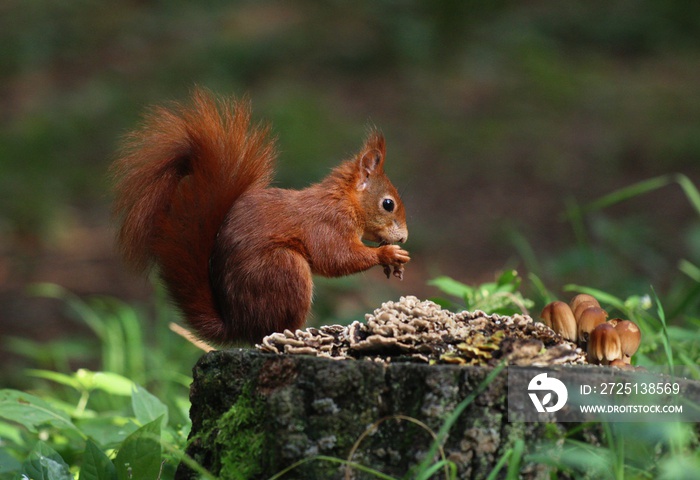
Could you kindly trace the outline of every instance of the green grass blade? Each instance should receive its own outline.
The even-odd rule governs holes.
[[[58,372],[47,370],[29,369],[25,371],[27,375],[33,376],[39,378],[41,378],[70,387],[76,390],[81,390],[81,386],[80,383],[74,376],[68,375]]]
[[[523,439],[517,439],[513,447],[508,464],[508,468],[506,476],[506,479],[511,480],[517,480],[519,477],[520,469],[520,465],[524,452],[525,445]]]
[[[513,448],[509,448],[503,453],[494,467],[489,474],[486,480],[495,480],[502,469],[511,457],[513,453]]]
[[[582,286],[574,284],[569,284],[563,287],[563,290],[569,292],[576,292],[588,294],[596,298],[599,302],[611,305],[619,310],[624,311],[626,310],[625,303],[622,299],[597,289]]]
[[[675,182],[680,186],[689,202],[700,215],[700,192],[691,180],[685,174],[676,174],[674,175],[663,175],[639,182],[615,191],[600,198],[580,208],[575,207],[568,210],[567,216],[571,218],[574,216],[604,209],[616,204],[661,188]]]
[[[667,363],[670,369],[670,372],[673,372],[674,362],[666,319],[665,313],[663,307],[659,298],[652,286],[652,296],[657,306],[657,314],[662,327],[662,336],[661,336],[664,349],[666,355]]]
[[[615,191],[600,198],[582,207],[580,212],[585,213],[601,210],[616,204],[661,188],[673,182],[674,178],[668,175],[664,175],[639,182]]]
[[[685,259],[681,259],[678,266],[679,270],[696,282],[700,283],[700,267],[699,267]]]
[[[277,480],[281,478],[289,472],[307,463],[318,460],[341,464],[351,468],[374,476],[382,480],[398,480],[394,477],[390,476],[366,466],[357,463],[334,457],[318,455],[317,456],[309,457],[296,462],[269,478],[268,480]]]
[[[544,283],[537,275],[533,273],[529,273],[528,277],[537,294],[540,296],[542,304],[547,304],[555,300],[556,298],[546,287]]]
[[[543,272],[543,268],[531,243],[523,234],[515,229],[513,229],[507,233],[510,242],[514,247],[519,256],[521,257],[527,271],[532,272]]]
[[[31,286],[29,289],[30,294],[37,296],[56,299],[64,302],[69,309],[73,311],[75,315],[93,331],[98,338],[105,340],[105,328],[101,318],[92,307],[76,295],[58,285],[50,283],[38,283]]]
[[[675,177],[675,181],[680,185],[690,203],[700,215],[700,193],[697,188],[690,179],[686,176],[682,174],[677,174]]]
[[[110,299],[106,299],[106,306],[113,312],[114,324],[119,326],[120,333],[123,340],[123,346],[125,354],[118,360],[123,363],[124,374],[126,375],[136,383],[146,383],[145,353],[147,349],[144,340],[142,332],[142,325],[135,309],[130,306],[116,300]]]
[[[448,460],[440,460],[433,464],[426,470],[420,472],[418,476],[415,477],[416,480],[427,480],[431,478],[441,470],[443,470],[447,467],[449,473],[444,477],[448,480],[456,478],[454,471],[456,467],[454,463]]]
[[[566,211],[565,218],[569,220],[576,239],[576,242],[579,247],[584,250],[588,250],[590,246],[587,236],[585,223],[583,216],[586,212],[585,208],[580,207],[573,197],[568,197],[566,200]]]

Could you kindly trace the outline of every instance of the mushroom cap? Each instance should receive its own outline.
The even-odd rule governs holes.
[[[638,326],[633,322],[629,320],[618,320],[618,321],[614,328],[620,338],[622,351],[623,355],[629,359],[637,350],[641,341],[641,332]]]
[[[586,294],[578,294],[571,299],[569,303],[570,308],[574,313],[579,305],[580,304],[586,302],[591,303],[595,306],[600,307],[600,305],[596,298],[590,295]]]
[[[577,321],[579,320],[582,314],[586,309],[595,307],[600,308],[600,306],[596,300],[595,302],[589,301],[582,301],[577,304],[575,309],[572,309],[574,316]]]
[[[604,323],[599,325],[591,331],[588,344],[588,355],[589,363],[599,363],[607,366],[611,361],[623,358],[620,338],[614,327],[608,323]]]
[[[568,340],[575,341],[577,332],[576,321],[569,305],[564,302],[556,301],[546,305],[541,314],[541,317],[548,326]]]
[[[609,366],[614,367],[625,369],[633,368],[628,363],[621,359],[615,359],[609,363]]]
[[[599,307],[589,307],[583,311],[578,319],[577,326],[577,339],[580,344],[585,344],[589,341],[590,333],[600,324],[605,323],[607,316],[607,312]]]

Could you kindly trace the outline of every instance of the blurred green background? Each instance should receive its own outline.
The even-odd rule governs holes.
[[[566,283],[587,284],[621,296],[647,291],[650,283],[665,295],[684,288],[679,260],[700,264],[700,218],[675,183],[575,220],[565,213],[627,185],[663,174],[683,173],[697,185],[700,180],[700,3],[691,0],[533,1],[279,1],[203,2],[4,0],[0,10],[0,335],[46,340],[74,334],[77,325],[65,321],[61,305],[27,295],[28,284],[52,281],[79,295],[104,294],[136,302],[151,298],[151,284],[126,272],[113,252],[108,165],[116,157],[120,138],[138,124],[140,115],[149,104],[185,98],[195,84],[225,95],[250,95],[256,118],[271,122],[280,144],[278,185],[299,188],[319,179],[360,146],[369,123],[383,129],[388,141],[387,171],[403,195],[409,214],[411,264],[407,266],[404,283],[384,279],[380,268],[343,280],[317,280],[316,321],[350,320],[401,294],[435,295],[426,281],[443,273],[470,284],[488,280],[505,267],[536,273],[553,292]],[[697,300],[682,307],[696,312]]]

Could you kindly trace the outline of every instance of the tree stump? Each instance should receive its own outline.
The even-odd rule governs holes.
[[[345,460],[355,447],[352,461],[401,478],[424,458],[433,440],[429,431],[406,418],[418,420],[437,433],[445,419],[486,377],[493,368],[449,365],[430,365],[408,362],[375,362],[367,360],[337,360],[299,355],[277,355],[244,349],[210,352],[196,364],[191,392],[193,426],[187,453],[209,471],[224,478],[267,478],[302,460],[320,455]],[[462,414],[452,428],[443,448],[445,457],[457,465],[459,478],[486,478],[504,453],[518,439],[539,439],[565,432],[565,424],[509,423],[507,416],[507,377],[504,369]],[[338,462],[316,459],[301,464],[284,475],[284,479],[345,479],[345,466]],[[522,464],[521,478],[548,478],[545,466]],[[198,478],[181,464],[177,479]],[[350,479],[376,478],[353,469]],[[373,427],[378,420],[398,415],[403,419],[391,419]]]
[[[598,420],[602,417],[584,417],[576,407],[591,399],[581,386],[633,385],[640,380],[635,371],[587,364],[582,350],[545,325],[525,315],[499,316],[478,311],[453,313],[414,297],[403,297],[397,302],[387,302],[365,318],[365,323],[354,322],[346,327],[335,325],[276,333],[264,338],[256,350],[230,350],[207,353],[196,365],[191,393],[192,428],[187,453],[203,467],[224,479],[265,479],[284,471],[283,479],[308,479],[377,478],[362,469],[371,468],[390,476],[407,477],[427,457],[436,434],[465,398],[472,396],[497,365],[505,363],[515,368],[501,370],[454,421],[435,461],[443,456],[456,465],[459,479],[485,479],[515,446],[525,442],[525,453],[533,453],[544,442],[551,442],[547,455],[557,455],[556,441],[574,428],[577,439],[600,445],[600,425],[582,425],[573,421]],[[549,479],[548,466],[528,462],[531,457],[516,455],[521,479]],[[673,380],[684,384],[669,400],[700,399],[700,382]],[[668,377],[650,375],[649,384],[670,385]],[[198,478],[182,464],[177,476],[181,479]],[[576,379],[569,387],[558,388],[557,377]],[[539,373],[543,366],[554,374],[548,379]],[[606,395],[600,402],[610,402],[611,396],[625,399],[626,395]],[[537,398],[536,390],[553,390]],[[517,369],[535,368],[520,376]],[[625,420],[614,412],[611,421]],[[438,470],[432,478],[444,478]]]

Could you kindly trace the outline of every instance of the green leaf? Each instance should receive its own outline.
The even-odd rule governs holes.
[[[428,284],[436,287],[443,292],[443,293],[461,298],[473,294],[473,288],[446,276],[441,276],[429,281]]]
[[[1,475],[4,474],[19,471],[21,467],[21,463],[13,457],[4,449],[0,449],[0,478],[6,478]]]
[[[43,442],[38,442],[23,464],[21,474],[33,480],[74,480],[68,466],[59,454]]]
[[[515,289],[519,286],[520,282],[517,271],[513,269],[507,270],[501,273],[496,282],[498,286],[502,286],[506,285],[513,284]]]
[[[140,386],[136,386],[132,394],[132,407],[137,420],[143,424],[151,422],[158,418],[162,418],[163,423],[162,428],[167,424],[168,414],[168,409],[166,405],[162,403],[159,399]]]
[[[117,479],[122,480],[145,479],[154,479],[159,478],[162,454],[161,450],[160,437],[162,418],[158,418],[145,425],[126,438],[119,450],[114,462],[117,472]]]
[[[110,394],[122,396],[130,396],[135,385],[133,381],[121,375],[109,372],[95,372],[93,378],[94,388],[104,391]]]
[[[38,427],[45,425],[51,425],[61,429],[70,429],[78,432],[83,436],[71,421],[69,416],[65,413],[56,409],[45,401],[33,395],[10,389],[0,390],[0,417],[16,422],[24,426],[30,431],[34,433],[38,432]]]
[[[96,444],[89,439],[86,443],[86,447],[80,472],[79,480],[116,480],[117,474],[115,466],[106,454],[98,448]]]
[[[133,381],[127,378],[117,374],[109,372],[95,372],[85,369],[79,369],[76,373],[76,378],[86,391],[95,389],[102,390],[113,395],[126,396],[130,396],[135,385]]]
[[[133,419],[119,416],[113,416],[107,417],[102,416],[95,418],[81,419],[76,421],[76,425],[83,433],[103,447],[116,447],[122,443],[128,436],[137,430],[140,426],[135,423]]]

